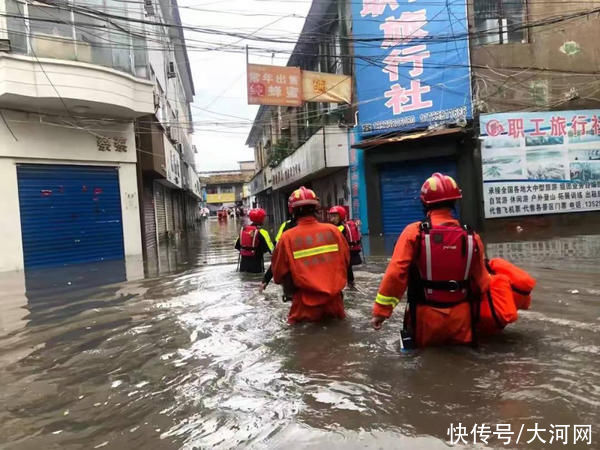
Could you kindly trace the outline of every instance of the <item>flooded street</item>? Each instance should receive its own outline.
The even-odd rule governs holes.
[[[280,287],[271,284],[264,294],[257,294],[261,276],[236,273],[237,253],[232,247],[240,223],[209,221],[195,234],[147,265],[144,273],[113,264],[68,274],[55,272],[28,275],[26,297],[17,284],[6,281],[0,300],[9,311],[0,322],[0,449],[105,449],[282,448],[386,448],[435,449],[448,447],[448,426],[462,422],[469,432],[474,424],[510,424],[515,435],[509,446],[493,435],[486,444],[473,444],[473,435],[465,437],[471,448],[555,448],[563,444],[526,443],[533,435],[524,431],[518,444],[514,442],[522,425],[550,430],[551,425],[592,425],[592,444],[580,448],[599,448],[600,398],[600,241],[597,236],[583,234],[559,238],[548,236],[536,242],[525,232],[526,241],[505,244],[499,236],[488,236],[488,257],[503,256],[521,265],[538,279],[531,310],[526,312],[500,336],[484,340],[478,348],[450,347],[405,353],[399,351],[402,305],[379,333],[369,327],[371,307],[394,241],[372,240],[367,264],[355,271],[358,289],[344,291],[348,319],[323,325],[287,326],[288,304],[281,301]]]

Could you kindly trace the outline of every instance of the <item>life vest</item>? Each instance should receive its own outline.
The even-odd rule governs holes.
[[[350,252],[359,252],[362,250],[361,239],[361,234],[355,222],[351,220],[345,222],[343,226],[346,231],[346,238],[349,244]]]
[[[259,245],[259,228],[253,225],[249,225],[242,228],[240,232],[240,252],[241,256],[250,257],[255,256]]]
[[[475,242],[473,232],[468,226],[447,225],[445,224],[433,226],[428,222],[423,222],[420,227],[420,249],[416,263],[420,280],[420,287],[424,293],[417,302],[436,307],[450,307],[470,300],[469,293],[471,268],[475,250]]]
[[[502,331],[507,324],[514,322],[518,319],[518,315],[513,296],[510,279],[505,275],[501,274],[491,275],[490,285],[487,291],[482,293],[480,308],[480,314],[478,324],[478,330],[480,334],[496,334]]]
[[[512,288],[515,305],[517,309],[529,309],[531,302],[531,293],[536,284],[536,280],[527,272],[511,263],[501,258],[494,258],[486,262],[488,270],[491,274],[502,274],[508,277]]]

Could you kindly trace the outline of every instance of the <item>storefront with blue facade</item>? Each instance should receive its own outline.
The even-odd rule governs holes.
[[[478,225],[481,212],[479,161],[475,161],[475,135],[473,131],[466,3],[436,4],[405,0],[397,2],[398,8],[392,9],[389,2],[353,2],[353,31],[355,66],[356,100],[358,104],[358,121],[353,144],[356,153],[351,153],[351,182],[353,193],[353,206],[358,210],[363,223],[363,231],[372,234],[397,234],[409,223],[424,218],[419,196],[420,186],[433,172],[440,171],[455,177],[464,190],[464,201],[459,210],[464,221]]]

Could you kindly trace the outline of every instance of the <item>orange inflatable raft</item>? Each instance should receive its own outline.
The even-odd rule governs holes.
[[[508,277],[513,293],[514,301],[517,309],[529,309],[531,302],[531,293],[536,284],[536,280],[527,272],[511,263],[501,258],[494,258],[488,261],[488,269],[491,274],[501,274]]]
[[[478,325],[479,333],[485,335],[492,334],[496,334],[502,331],[507,324],[514,322],[518,319],[518,315],[509,278],[502,274],[491,275],[490,289],[482,294],[480,306],[480,315]]]

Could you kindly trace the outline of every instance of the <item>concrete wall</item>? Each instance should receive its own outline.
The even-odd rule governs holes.
[[[95,114],[122,117],[133,117],[154,112],[152,85],[148,82],[119,71],[87,63],[44,58],[38,60],[28,56],[5,54],[0,53],[0,106],[23,110],[31,108],[37,111],[42,109],[64,112],[63,100],[69,107],[79,106],[93,109]],[[43,62],[43,70],[39,65]],[[52,85],[48,80],[52,80]]]
[[[600,1],[583,0],[576,2],[527,2],[528,27],[525,43],[511,43],[499,45],[471,46],[475,103],[481,112],[516,111],[526,109],[582,109],[598,107],[600,84],[597,74],[600,70],[600,17],[597,13],[570,20],[539,26],[547,18],[562,17],[600,7]],[[470,23],[473,24],[474,12],[470,3],[469,9]],[[476,31],[471,24],[471,32]]]
[[[2,111],[18,141],[15,141],[4,124],[0,124],[0,190],[3,200],[3,209],[0,215],[0,247],[2,251],[0,258],[0,271],[19,270],[23,269],[23,256],[21,236],[16,164],[21,163],[54,164],[81,164],[118,167],[122,208],[122,214],[125,256],[142,254],[136,167],[136,154],[133,124],[114,124],[104,130],[101,125],[90,126],[94,131],[85,131],[72,128],[54,118],[53,124],[45,123],[48,119],[37,115]],[[96,135],[107,136],[119,136],[127,139],[127,152],[111,152],[97,151]]]

